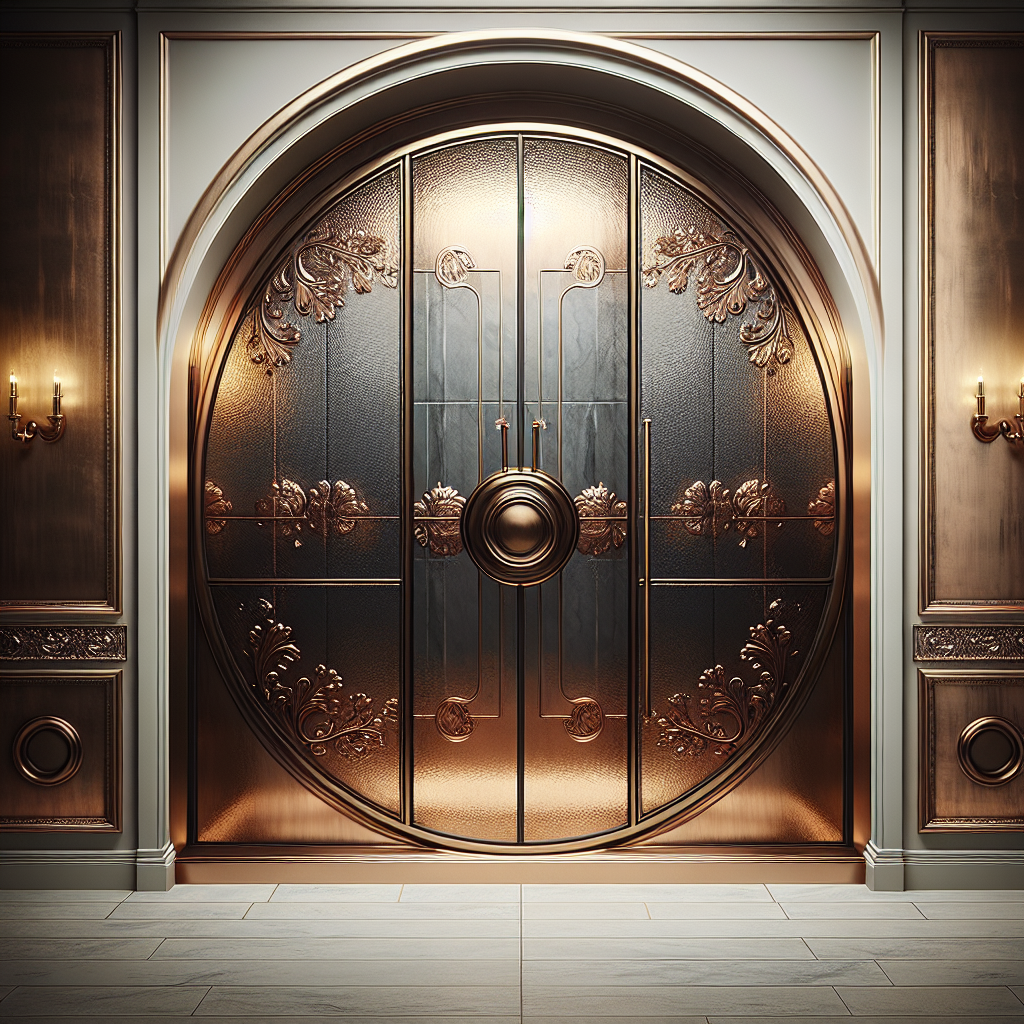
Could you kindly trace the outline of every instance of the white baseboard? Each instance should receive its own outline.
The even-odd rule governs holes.
[[[96,889],[133,890],[136,885],[136,850],[88,850],[0,851],[0,889]]]
[[[136,871],[134,886],[138,891],[166,891],[172,888],[175,882],[175,848],[169,841],[163,848],[154,850],[138,850],[135,861]]]
[[[871,891],[902,891],[905,886],[904,858],[902,849],[880,849],[870,840],[864,850],[866,869],[865,883]]]
[[[866,883],[869,889],[881,891],[948,889],[977,890],[1024,889],[1024,850],[928,850],[880,849],[869,841],[864,852],[866,867]]]

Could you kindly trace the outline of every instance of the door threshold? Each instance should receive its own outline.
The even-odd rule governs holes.
[[[234,844],[196,844],[183,847],[177,854],[175,872],[177,883],[202,884],[218,883],[505,884],[835,883],[862,884],[866,878],[863,855],[853,846],[757,846],[651,847],[570,854],[486,855],[396,846],[338,847],[308,846],[250,846]]]

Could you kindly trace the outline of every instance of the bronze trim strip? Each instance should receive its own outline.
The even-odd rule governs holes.
[[[378,586],[392,586],[401,585],[403,581],[402,577],[392,578],[333,578],[329,577],[307,578],[258,577],[240,578],[229,578],[220,577],[207,579],[207,583],[212,586],[266,586],[270,587],[283,586]]]
[[[18,626],[0,627],[0,661],[32,660],[47,661],[127,661],[127,625],[98,626],[26,625]]]
[[[649,585],[653,587],[660,586],[704,586],[708,585],[749,586],[784,586],[801,585],[828,586],[834,584],[834,579],[830,577],[802,578],[768,578],[762,577],[740,578],[711,578],[652,578]]]
[[[413,786],[413,764],[414,742],[412,717],[414,680],[413,596],[414,540],[411,518],[405,511],[412,510],[415,497],[413,454],[414,448],[413,323],[414,292],[413,255],[413,199],[411,154],[407,152],[401,162],[402,209],[401,214],[402,303],[401,430],[401,497],[400,548],[402,556],[401,691],[400,713],[401,757],[399,771],[399,799],[401,821],[411,826],[414,819]]]
[[[628,286],[629,322],[627,437],[627,536],[629,540],[628,578],[627,745],[628,767],[627,810],[629,827],[636,827],[641,806],[641,768],[638,712],[639,684],[637,669],[637,597],[639,570],[636,553],[637,445],[640,387],[639,364],[640,357],[639,330],[640,289],[638,285],[641,262],[639,228],[639,159],[632,151],[629,155],[628,241]]]
[[[643,474],[644,478],[643,519],[643,577],[640,583],[642,590],[642,638],[641,665],[644,699],[644,716],[649,719],[652,714],[650,690],[650,588],[654,582],[650,577],[651,518],[650,513],[651,491],[651,420],[647,417],[643,421]]]
[[[914,647],[913,657],[915,661],[1024,661],[1024,626],[996,626],[950,625],[938,626],[915,624],[913,629]]]

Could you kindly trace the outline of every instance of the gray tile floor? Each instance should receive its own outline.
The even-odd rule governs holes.
[[[794,885],[267,885],[178,886],[169,892],[0,891],[0,1021],[58,1022],[89,1017],[129,1024],[196,1018],[209,1022],[303,1024],[328,1017],[379,1024],[513,1024],[587,1024],[739,1024],[795,1018],[814,1023],[854,1015],[860,1022],[1024,1022],[1024,891],[872,893],[862,886]]]

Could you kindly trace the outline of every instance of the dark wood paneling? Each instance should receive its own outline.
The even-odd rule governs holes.
[[[978,376],[984,375],[991,423],[1018,412],[1016,392],[1024,369],[1019,320],[1024,291],[1024,165],[1019,152],[1024,129],[1024,38],[1020,34],[926,34],[924,45],[925,181],[925,382],[926,408],[925,495],[922,611],[972,615],[1024,611],[1024,447],[999,440],[984,445],[970,432]]]
[[[120,601],[119,388],[118,226],[118,51],[116,35],[5,35],[0,36],[0,89],[5,109],[4,158],[0,163],[0,320],[0,368],[18,375],[23,428],[28,418],[43,422],[50,411],[54,370],[62,377],[67,430],[60,441],[20,443],[7,436],[0,443],[0,476],[4,480],[7,514],[0,538],[0,608],[23,611],[119,612]]]
[[[121,671],[43,672],[0,675],[0,831],[121,831],[122,779]],[[59,721],[80,744],[81,764],[66,780],[52,785],[30,780],[19,767],[18,737],[24,728],[51,718]],[[45,729],[51,750],[41,747],[44,758],[54,747],[54,729]],[[27,754],[31,773],[33,747],[20,751],[22,762]],[[38,766],[49,771],[59,771],[61,765],[55,762]]]

